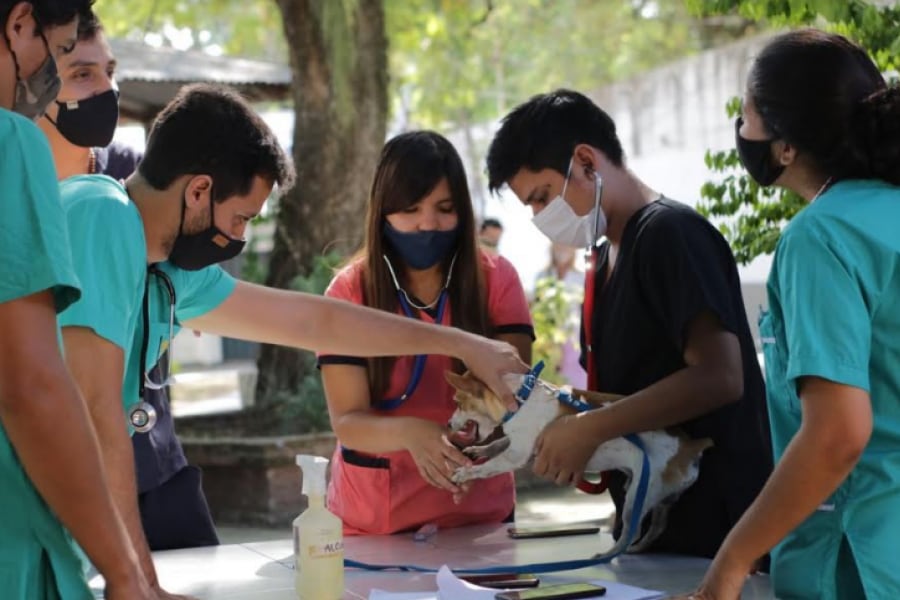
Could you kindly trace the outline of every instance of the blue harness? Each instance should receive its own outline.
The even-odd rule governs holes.
[[[523,573],[541,573],[574,570],[608,563],[628,549],[640,527],[640,519],[646,498],[649,482],[650,466],[646,450],[641,439],[636,434],[629,434],[623,437],[642,451],[642,465],[627,535],[620,538],[609,552],[585,559],[535,563],[523,565],[503,565],[475,568],[460,568],[453,571],[469,574]],[[345,567],[376,571],[395,570],[411,572],[436,573],[437,569],[418,565],[374,564],[345,559]],[[543,361],[539,361],[525,377],[521,386],[516,393],[516,398],[520,406],[527,400],[536,385],[538,376],[544,366]],[[569,393],[560,390],[557,395],[558,400],[580,412],[585,412],[591,408],[588,404],[575,398]],[[507,422],[516,413],[507,413],[502,421]]]

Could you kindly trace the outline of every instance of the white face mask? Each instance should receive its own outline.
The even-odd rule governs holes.
[[[546,207],[533,217],[532,221],[537,228],[553,242],[576,247],[591,247],[601,236],[605,234],[607,225],[605,215],[600,206],[600,198],[602,190],[602,182],[599,175],[595,173],[595,191],[594,206],[590,212],[583,216],[577,215],[569,204],[564,198],[572,168],[571,160],[561,194],[555,197]]]

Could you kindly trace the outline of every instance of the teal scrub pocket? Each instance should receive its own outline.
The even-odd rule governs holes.
[[[767,394],[770,403],[789,408],[793,412],[800,414],[799,400],[796,392],[786,379],[787,365],[787,359],[786,350],[776,335],[774,320],[771,312],[762,312],[759,321],[760,338],[764,357],[765,379]]]

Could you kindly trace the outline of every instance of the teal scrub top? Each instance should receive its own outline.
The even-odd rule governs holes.
[[[7,302],[48,290],[52,291],[58,312],[79,299],[80,285],[72,266],[67,228],[60,201],[54,165],[46,138],[33,122],[7,110],[0,109],[0,178],[4,191],[4,213],[0,223],[0,302]],[[69,535],[31,483],[21,465],[4,429],[0,423],[0,588],[4,599],[19,600],[70,599],[79,600],[93,597],[82,575],[81,564]]]
[[[772,575],[776,596],[783,598],[849,599],[861,597],[860,584],[868,598],[900,598],[900,374],[900,188],[873,179],[837,182],[791,221],[779,241],[768,283],[769,313],[762,317],[760,325],[767,375],[767,394],[775,455],[777,461],[801,424],[801,405],[796,391],[799,377],[814,376],[868,391],[874,415],[873,434],[857,466],[832,496],[773,551]]]
[[[78,326],[92,329],[94,333],[124,350],[126,362],[142,304],[147,264],[147,253],[143,225],[138,209],[130,200],[122,184],[102,174],[69,177],[60,184],[60,191],[70,233],[74,268],[82,284],[83,293],[80,301],[61,313],[59,319],[60,327]]]
[[[163,282],[156,276],[147,274],[147,249],[140,213],[121,183],[103,175],[85,175],[66,179],[61,185],[61,193],[72,241],[74,265],[84,289],[83,299],[60,315],[60,326],[85,326],[123,350],[125,368],[122,391],[123,407],[126,411],[138,400],[138,382],[144,371],[155,365],[167,345],[170,301]],[[176,291],[176,333],[182,321],[198,317],[218,307],[234,290],[236,281],[217,265],[194,271],[185,271],[165,262],[159,266],[171,279]],[[150,331],[146,363],[143,369],[139,363],[143,336],[143,300],[149,276],[149,299]]]

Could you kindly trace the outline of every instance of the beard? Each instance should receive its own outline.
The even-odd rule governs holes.
[[[211,221],[211,212],[210,207],[207,207],[192,217],[187,217],[184,222],[180,232],[185,235],[192,235],[204,231],[210,227]],[[167,256],[171,254],[175,241],[179,235],[179,230],[175,229],[171,234],[163,243],[163,250]]]

